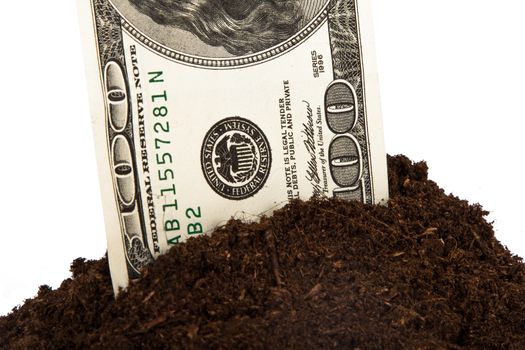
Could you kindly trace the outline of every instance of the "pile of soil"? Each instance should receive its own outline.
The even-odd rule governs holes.
[[[36,296],[0,320],[0,349],[63,349],[84,348],[145,349],[190,348],[201,349],[292,348],[315,349],[525,349],[525,265],[495,239],[492,226],[483,218],[487,213],[480,207],[446,194],[433,182],[427,179],[427,166],[423,163],[413,164],[404,156],[389,158],[391,200],[387,206],[374,206],[331,200],[295,201],[258,223],[249,224],[233,220],[210,236],[195,239],[174,248],[145,271],[142,279],[133,284],[114,301],[107,260],[89,261],[77,259],[71,265],[72,278],[65,280],[57,291],[43,285]]]

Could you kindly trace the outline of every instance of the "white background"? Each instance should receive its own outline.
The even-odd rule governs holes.
[[[403,153],[416,160],[428,160],[431,178],[447,191],[472,202],[478,202],[491,212],[489,219],[495,221],[497,237],[516,254],[525,257],[525,185],[524,128],[525,108],[525,48],[525,2],[518,0],[373,0],[374,20],[387,152],[391,154]],[[46,284],[56,287],[69,275],[69,263],[77,257],[100,258],[105,252],[105,238],[80,39],[75,1],[30,1],[8,1],[0,13],[0,165],[0,316],[35,293],[39,285]]]

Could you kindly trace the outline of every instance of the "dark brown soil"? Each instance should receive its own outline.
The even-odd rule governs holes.
[[[75,260],[72,264],[72,278],[65,280],[57,291],[43,285],[36,296],[0,320],[0,349],[64,349],[87,348],[114,349],[166,349],[171,348],[220,349],[332,349],[525,349],[525,265],[497,242],[481,207],[444,194],[434,182],[427,180],[427,166],[423,163],[413,164],[405,157],[389,158],[391,198],[388,207],[373,206],[329,200],[292,203],[255,225],[233,220],[210,236],[194,239],[173,249],[148,269],[141,280],[135,283],[115,301],[113,297],[106,258],[96,261]]]

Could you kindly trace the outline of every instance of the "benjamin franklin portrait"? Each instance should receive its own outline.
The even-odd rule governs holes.
[[[142,30],[147,34],[164,45],[177,47],[177,38],[172,37],[178,35],[180,44],[185,50],[193,54],[199,54],[208,53],[204,56],[240,56],[258,52],[276,45],[288,39],[298,32],[323,9],[328,0],[111,0],[117,8],[133,24],[142,23]]]

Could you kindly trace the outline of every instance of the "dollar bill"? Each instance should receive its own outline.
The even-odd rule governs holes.
[[[140,275],[142,268],[172,247],[190,238],[206,234],[232,217],[254,220],[296,198],[307,199],[313,196],[332,197],[380,204],[388,199],[387,175],[373,46],[369,0],[78,0],[85,49],[94,131],[108,240],[108,251],[112,280],[116,292]]]

